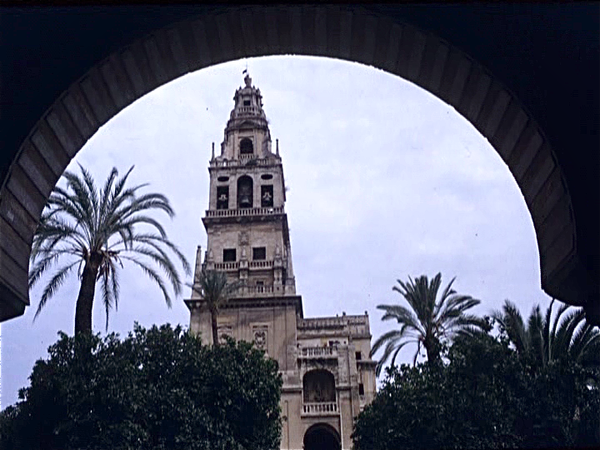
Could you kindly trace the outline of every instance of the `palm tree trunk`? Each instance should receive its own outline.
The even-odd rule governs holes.
[[[426,338],[424,344],[427,356],[427,364],[433,365],[439,361],[440,355],[440,350],[439,345],[435,338]]]
[[[219,343],[218,331],[217,318],[217,311],[215,311],[211,309],[211,317],[212,333],[213,345],[218,347]]]
[[[92,332],[92,313],[98,269],[98,264],[94,261],[91,260],[86,263],[84,268],[79,292],[76,304],[75,323],[75,335]]]

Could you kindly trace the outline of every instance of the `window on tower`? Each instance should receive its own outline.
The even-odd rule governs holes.
[[[266,247],[257,247],[253,248],[253,260],[265,260],[266,258]]]
[[[240,154],[252,154],[253,152],[253,144],[251,139],[247,138],[243,138],[240,142]]]
[[[261,207],[272,207],[273,205],[273,186],[271,185],[264,185],[262,186],[261,187]]]
[[[223,249],[223,262],[235,262],[236,260],[236,249]]]
[[[228,209],[229,195],[229,190],[228,186],[220,186],[218,187],[217,188],[217,209]]]
[[[251,101],[249,100],[244,100],[243,103],[244,106],[249,106],[251,105]]]
[[[238,179],[237,186],[238,193],[237,191],[238,208],[253,208],[253,183],[252,179],[248,176],[243,176]]]

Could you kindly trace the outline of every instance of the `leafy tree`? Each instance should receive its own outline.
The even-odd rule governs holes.
[[[139,192],[146,184],[126,188],[126,183],[133,167],[119,179],[117,169],[113,168],[103,187],[98,190],[90,173],[80,166],[81,176],[67,171],[63,176],[67,183],[66,188],[55,187],[43,212],[33,241],[31,257],[32,265],[29,275],[29,284],[32,288],[49,268],[60,261],[60,266],[45,285],[36,313],[35,318],[72,272],[77,268],[81,283],[76,303],[75,334],[92,331],[92,313],[96,287],[99,282],[106,314],[106,328],[108,329],[109,310],[113,307],[118,308],[119,292],[119,274],[125,260],[141,269],[160,289],[169,308],[172,302],[162,271],[177,296],[181,291],[181,282],[177,269],[168,253],[172,252],[181,263],[186,273],[190,273],[190,267],[185,257],[175,245],[169,241],[162,225],[147,213],[153,210],[163,211],[173,218],[174,212],[167,198],[163,194]],[[142,225],[149,227],[150,231],[139,230]]]
[[[385,346],[384,352],[377,366],[377,375],[379,375],[383,366],[391,355],[392,366],[395,362],[396,356],[405,345],[416,343],[417,349],[414,358],[414,364],[422,348],[426,351],[427,361],[431,363],[438,362],[443,347],[458,331],[476,328],[486,328],[484,319],[464,313],[481,302],[467,295],[458,295],[452,288],[453,278],[438,298],[438,294],[441,284],[441,276],[439,272],[430,282],[426,276],[417,277],[414,282],[410,277],[408,284],[397,279],[399,286],[394,286],[393,290],[401,294],[408,304],[409,308],[399,305],[378,305],[377,308],[386,311],[381,320],[396,320],[400,327],[384,334],[375,341],[371,351],[371,357],[381,348]]]
[[[192,288],[207,304],[211,317],[212,341],[214,345],[219,345],[219,341],[217,319],[220,308],[226,303],[230,295],[236,291],[241,286],[241,282],[228,282],[227,276],[225,272],[216,271],[203,268],[198,275]]]
[[[501,331],[514,346],[519,353],[530,358],[537,363],[543,365],[562,358],[588,366],[600,367],[600,331],[585,320],[584,310],[572,308],[568,305],[561,305],[552,321],[554,299],[547,308],[545,315],[541,313],[539,305],[534,307],[528,319],[526,325],[516,305],[507,299],[501,311],[495,311],[492,316],[500,325]]]
[[[508,341],[481,334],[458,336],[448,351],[448,364],[422,364],[388,368],[386,381],[372,403],[362,411],[355,422],[353,437],[355,450],[362,450],[521,448],[572,448],[578,446],[600,444],[600,389],[589,385],[590,370],[564,361],[554,361],[543,367],[535,366],[510,348]]]
[[[282,383],[276,361],[264,357],[264,352],[254,349],[250,343],[229,341],[224,345],[213,347],[203,346],[198,338],[182,330],[165,325],[147,330],[136,325],[134,332],[121,342],[114,333],[105,337],[84,333],[71,338],[62,333],[59,341],[49,348],[49,359],[37,361],[30,377],[31,385],[20,392],[21,401],[0,414],[0,448],[7,450],[28,448],[32,450],[53,449],[151,449],[230,450],[278,449],[280,440],[279,398]]]

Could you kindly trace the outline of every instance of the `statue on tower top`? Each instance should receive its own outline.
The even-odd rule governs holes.
[[[251,87],[252,80],[249,75],[247,69],[243,72],[246,73],[244,80],[246,87]]]

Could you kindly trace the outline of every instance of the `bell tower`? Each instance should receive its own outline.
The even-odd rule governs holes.
[[[296,296],[287,216],[285,212],[285,184],[278,142],[273,145],[260,90],[253,85],[250,76],[245,75],[244,86],[236,90],[234,97],[234,106],[224,131],[224,138],[217,156],[213,145],[209,169],[210,183],[209,204],[202,221],[207,233],[207,248],[202,262],[200,248],[197,253],[195,283],[202,268],[225,272],[229,280],[242,282],[242,286],[228,303],[226,309],[242,308],[244,314],[249,314],[249,309],[278,304],[289,304],[293,306],[294,314],[302,309],[300,296]],[[193,290],[191,299],[186,302],[192,311],[191,326],[193,331],[200,331],[205,341],[210,340],[205,314],[200,314],[202,302],[195,298],[198,294]],[[228,334],[237,339],[257,340],[235,332],[236,325],[223,314],[219,334]]]
[[[226,272],[229,278],[245,281],[244,294],[274,294],[278,295],[295,294],[295,290],[287,216],[284,209],[285,199],[285,189],[282,164],[277,142],[273,154],[271,136],[263,106],[260,90],[253,86],[250,76],[246,74],[244,87],[237,90],[234,96],[235,103],[224,133],[219,156],[213,155],[210,162],[210,196],[209,207],[203,220],[208,236],[207,254],[204,263],[207,268]]]
[[[225,335],[249,342],[277,361],[283,381],[280,403],[282,418],[281,450],[316,450],[325,447],[338,450],[349,450],[352,443],[351,435],[353,421],[360,411],[375,395],[375,361],[370,360],[370,332],[368,315],[338,315],[334,317],[304,318],[301,297],[296,293],[287,216],[285,210],[285,184],[278,142],[273,145],[260,91],[247,74],[243,86],[235,91],[234,106],[226,126],[219,154],[215,155],[214,143],[209,164],[210,186],[209,205],[202,220],[207,233],[207,248],[203,257],[199,246],[197,252],[194,284],[198,283],[202,268],[224,272],[230,281],[239,281],[241,286],[221,307],[216,318],[219,340]],[[212,324],[210,311],[195,284],[191,297],[185,301],[190,311],[190,331],[201,336],[203,343],[212,344]]]

